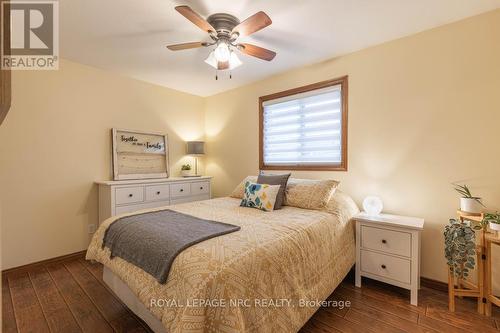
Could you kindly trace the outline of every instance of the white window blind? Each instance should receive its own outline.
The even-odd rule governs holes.
[[[265,165],[302,165],[306,166],[321,165],[340,165],[342,157],[342,103],[341,84],[334,86],[263,102],[263,159]]]

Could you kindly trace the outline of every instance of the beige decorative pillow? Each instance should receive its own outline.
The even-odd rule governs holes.
[[[327,212],[335,215],[342,221],[347,221],[351,219],[355,215],[360,212],[359,208],[351,197],[347,194],[337,189],[334,193],[324,209]]]
[[[307,209],[314,209],[316,210],[323,209],[327,204],[339,183],[338,181],[332,180],[314,180],[290,178],[288,182],[285,194],[285,200],[284,204],[287,205]]]
[[[253,183],[257,182],[257,176],[247,176],[246,178],[242,180],[240,184],[236,187],[230,195],[230,197],[235,198],[242,199],[244,195],[244,190],[246,181],[255,182]]]

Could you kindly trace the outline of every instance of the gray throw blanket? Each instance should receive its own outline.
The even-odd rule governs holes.
[[[119,218],[110,225],[104,234],[103,247],[110,248],[111,258],[117,256],[137,266],[153,276],[162,284],[166,282],[172,263],[178,254],[190,246],[211,238],[238,231],[241,227],[219,222],[202,219],[167,209],[159,211],[145,213]]]

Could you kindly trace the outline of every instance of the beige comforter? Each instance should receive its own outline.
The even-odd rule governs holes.
[[[111,218],[102,223],[92,240],[87,253],[87,258],[101,262],[125,282],[150,311],[162,322],[168,332],[297,332],[318,308],[310,304],[304,306],[306,301],[324,301],[342,280],[355,262],[354,230],[346,213],[308,210],[285,206],[281,210],[266,212],[250,208],[239,207],[240,200],[231,198],[221,198],[211,200],[171,206],[167,208],[202,218],[224,222],[240,226],[240,231],[205,241],[184,250],[174,261],[166,284],[160,284],[149,274],[119,258],[109,259],[109,249],[100,249],[105,230],[116,218]],[[208,302],[202,307],[196,302]]]

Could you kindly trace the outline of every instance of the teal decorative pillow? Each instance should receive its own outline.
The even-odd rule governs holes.
[[[240,206],[247,207],[257,208],[266,211],[273,211],[276,200],[280,187],[280,185],[275,185],[263,184],[255,183],[250,181],[246,181],[244,188],[244,194]]]

